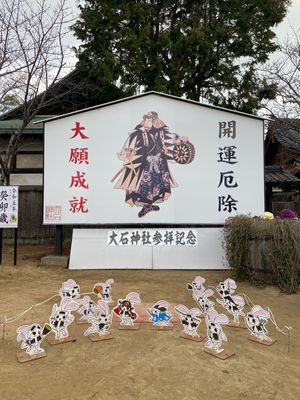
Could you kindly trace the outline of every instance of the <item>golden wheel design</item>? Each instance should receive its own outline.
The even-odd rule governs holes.
[[[174,161],[180,164],[187,164],[191,163],[194,159],[195,155],[195,149],[192,143],[188,142],[185,142],[181,141],[181,142],[175,145],[174,147],[173,154]]]

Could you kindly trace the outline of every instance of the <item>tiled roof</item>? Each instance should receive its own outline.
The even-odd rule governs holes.
[[[266,166],[265,169],[265,182],[268,183],[290,182],[296,182],[300,181],[297,177],[286,171],[281,167],[279,166]]]
[[[298,150],[300,151],[300,119],[282,119],[276,120],[271,122],[269,127],[268,136],[276,138],[280,144],[289,149]]]
[[[41,115],[38,115],[26,126],[23,133],[26,134],[42,134],[43,132],[43,127],[42,123],[38,123],[39,120],[42,120],[50,116]],[[1,121],[0,119],[0,134],[10,134],[15,130],[20,128],[22,124],[22,120],[20,119],[8,119],[10,120],[5,120]]]

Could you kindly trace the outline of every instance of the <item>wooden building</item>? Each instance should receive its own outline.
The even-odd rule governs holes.
[[[265,174],[266,196],[266,209],[275,212],[283,208],[291,208],[300,215],[299,199],[300,183],[300,119],[279,119],[271,122],[265,140]],[[285,196],[284,193],[273,192],[276,187],[284,188],[290,193]]]
[[[265,142],[265,166],[280,166],[284,170],[300,178],[300,119],[282,119],[271,122],[268,130]]]
[[[16,155],[13,162],[13,167],[10,177],[10,185],[33,186],[42,186],[43,162],[43,125],[35,122],[51,117],[64,114],[118,99],[124,97],[124,93],[119,89],[112,85],[99,86],[98,83],[85,76],[79,69],[75,70],[62,79],[50,89],[47,91],[47,95],[42,107],[39,108],[37,116],[27,125],[22,135],[22,139]],[[0,115],[0,153],[4,152],[10,136],[13,131],[21,127],[24,109],[22,105],[12,110]]]
[[[273,193],[273,188],[283,183],[291,183],[295,184],[300,182],[300,179],[294,175],[286,171],[282,167],[275,165],[265,166],[265,207],[267,211],[276,212],[284,208],[290,208],[297,212],[300,216],[300,210],[297,199],[298,199],[297,192],[294,192],[284,198],[283,193],[280,197],[284,200],[278,201],[277,193]]]
[[[31,243],[42,242],[52,240],[55,235],[55,227],[42,225],[43,194],[43,154],[44,150],[43,137],[43,124],[35,123],[40,120],[93,106],[124,97],[124,93],[119,89],[111,85],[101,85],[85,76],[78,68],[73,71],[47,91],[47,96],[43,106],[39,108],[37,115],[24,129],[19,147],[13,161],[10,177],[10,184],[19,186],[19,221],[18,236],[20,240]],[[21,127],[24,110],[22,105],[0,115],[0,153],[5,152],[11,133]],[[13,229],[5,229],[2,236],[7,239],[13,239]],[[70,237],[71,229],[65,229],[65,236]]]

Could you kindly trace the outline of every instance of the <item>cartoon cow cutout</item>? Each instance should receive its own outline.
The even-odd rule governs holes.
[[[40,347],[43,340],[51,331],[51,327],[49,324],[45,324],[43,328],[39,323],[34,323],[30,325],[23,325],[17,328],[17,342],[21,342],[22,340],[21,349],[25,349],[25,350],[28,355],[32,356],[44,353],[46,351]]]
[[[222,346],[222,342],[228,340],[223,330],[221,325],[230,323],[228,317],[224,314],[220,314],[215,310],[214,310],[206,314],[205,318],[207,330],[207,337],[208,339],[205,344],[205,347],[212,350],[217,353],[223,352]]]
[[[194,291],[197,290],[201,291],[205,290],[205,287],[203,285],[206,280],[206,279],[200,276],[196,276],[193,281],[192,283],[188,283],[187,285],[187,289],[190,290]]]
[[[93,291],[98,297],[99,298],[103,300],[109,304],[113,302],[113,300],[111,296],[112,286],[111,286],[114,282],[114,280],[110,278],[111,279],[108,279],[104,282],[100,282],[95,284],[93,288]]]
[[[65,298],[69,298],[73,300],[76,300],[80,298],[80,286],[72,279],[66,280],[68,281],[63,282],[62,286],[59,292],[60,295],[62,299]]]
[[[68,326],[74,321],[74,317],[70,312],[77,310],[79,306],[77,302],[68,297],[62,299],[60,305],[54,304],[52,309],[52,313],[49,319],[52,329],[55,334],[55,339],[58,340],[66,338],[69,336],[68,330]]]
[[[268,336],[268,332],[265,325],[266,325],[270,317],[269,311],[264,309],[260,305],[256,305],[252,307],[251,311],[246,314],[245,319],[245,323],[252,337],[254,337],[260,341],[272,344],[273,340]]]
[[[82,299],[76,300],[76,302],[79,306],[78,310],[77,311],[79,315],[81,315],[80,319],[78,320],[83,321],[87,321],[87,320],[89,316],[93,316],[95,314],[96,306],[97,306],[95,302],[89,297],[91,296],[84,296]]]
[[[205,314],[214,310],[214,305],[215,303],[208,298],[214,296],[214,291],[211,289],[205,289],[203,290],[193,290],[193,298],[196,302],[200,309],[201,313]]]
[[[237,287],[235,281],[229,278],[224,281],[219,283],[216,289],[221,299],[216,301],[220,304],[233,316],[234,320],[233,322],[238,325],[240,324],[239,317],[241,316],[245,316],[243,309],[245,305],[245,301],[242,296],[233,295]]]
[[[175,307],[175,312],[179,315],[181,324],[182,324],[184,334],[191,337],[192,338],[200,338],[200,336],[197,331],[200,325],[201,321],[200,317],[201,313],[200,309],[195,308],[189,309],[184,305],[183,304],[179,304],[179,305]]]
[[[84,337],[94,333],[98,333],[100,337],[110,335],[109,329],[112,323],[112,312],[110,312],[108,304],[103,300],[99,300],[96,305],[93,311],[93,315],[87,316],[87,320],[91,325],[84,333]]]

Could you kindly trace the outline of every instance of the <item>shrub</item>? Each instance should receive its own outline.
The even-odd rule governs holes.
[[[245,280],[253,280],[259,283],[275,283],[284,293],[294,293],[300,289],[300,220],[290,219],[281,219],[277,218],[272,220],[258,218],[242,215],[234,217],[228,218],[225,223],[224,230],[224,244],[226,257],[230,268],[232,269],[236,279]],[[251,265],[250,248],[255,241],[260,245],[255,247],[256,251],[264,252],[263,256],[267,258],[268,263],[269,273],[265,274],[259,273],[255,265]]]

